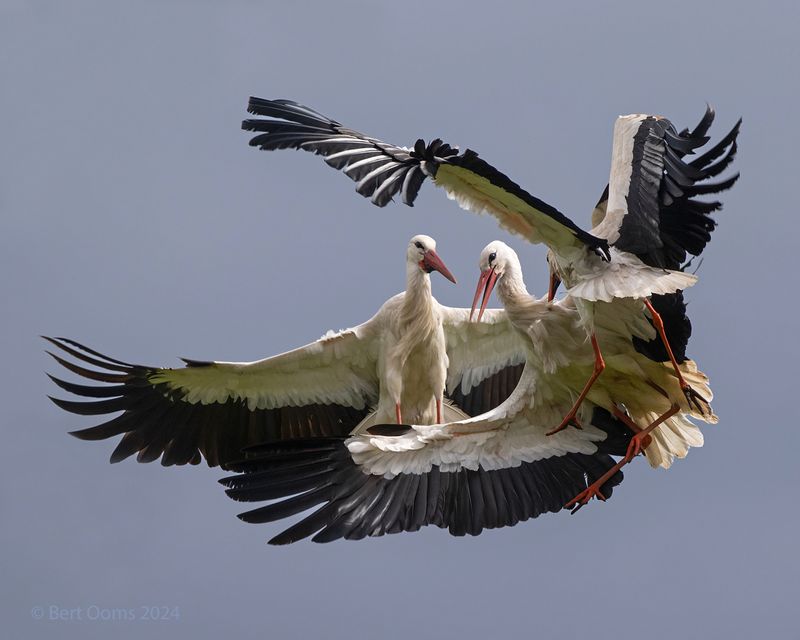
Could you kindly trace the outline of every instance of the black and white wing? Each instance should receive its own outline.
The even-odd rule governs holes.
[[[739,177],[738,173],[720,181],[711,181],[724,172],[734,160],[741,120],[717,143],[694,159],[689,159],[709,141],[707,134],[716,114],[710,106],[695,129],[678,132],[670,121],[663,117],[638,114],[618,117],[614,129],[610,181],[592,214],[593,234],[606,239],[617,249],[637,255],[647,265],[678,270],[689,254],[699,255],[710,240],[716,222],[709,215],[722,207],[721,201],[701,201],[698,196],[716,194],[732,187]]]
[[[428,177],[464,208],[477,213],[489,213],[495,216],[503,227],[533,242],[544,242],[555,250],[571,247],[586,247],[609,259],[607,242],[584,231],[554,207],[533,196],[470,150],[462,153],[438,139],[427,144],[420,138],[411,149],[392,145],[343,126],[338,122],[300,104],[287,100],[268,100],[252,97],[248,105],[248,112],[265,118],[244,120],[242,129],[257,132],[249,144],[267,150],[290,148],[309,151],[322,156],[329,165],[340,170],[357,183],[356,191],[380,207],[385,206],[398,193],[405,204],[412,206],[423,182]]]
[[[203,457],[210,466],[226,466],[231,460],[240,460],[244,447],[270,440],[347,435],[368,413],[380,393],[377,371],[378,346],[372,320],[352,329],[329,334],[314,343],[280,355],[250,363],[185,361],[187,366],[173,369],[137,365],[110,358],[68,339],[47,339],[64,353],[51,355],[69,371],[96,384],[79,384],[50,376],[61,389],[90,400],[51,400],[61,408],[80,415],[95,416],[122,413],[100,424],[71,433],[82,440],[100,440],[123,435],[110,459],[115,463],[135,454],[141,463],[160,459],[163,465],[198,464]]]
[[[632,434],[611,415],[596,407],[582,430],[564,430],[552,436],[545,435],[562,407],[550,407],[540,413],[526,410],[525,392],[534,375],[526,369],[518,387],[507,401],[488,414],[468,420],[441,425],[419,426],[387,425],[383,435],[363,434],[348,439],[338,438],[271,444],[258,447],[252,458],[230,467],[239,474],[222,480],[230,497],[241,502],[272,502],[239,515],[240,519],[254,524],[281,520],[313,508],[317,509],[269,541],[273,544],[287,544],[312,536],[315,542],[360,538],[404,531],[415,531],[428,524],[448,529],[454,535],[478,535],[482,530],[513,525],[546,512],[560,511],[568,501],[614,466],[612,455],[623,455]],[[602,488],[606,498],[623,477],[619,472]]]
[[[441,307],[449,362],[446,388],[448,397],[466,413],[471,416],[477,416],[497,407],[508,398],[517,386],[525,363],[526,351],[522,338],[513,328],[503,309],[487,309],[480,323],[470,321],[470,309]]]

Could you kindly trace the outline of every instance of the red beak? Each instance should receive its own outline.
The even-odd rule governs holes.
[[[492,291],[495,285],[498,276],[493,267],[481,272],[471,308],[470,317],[471,322],[483,287],[483,296],[477,320],[479,323],[482,318]]]
[[[448,269],[436,253],[434,250],[428,250],[423,254],[423,258],[419,263],[421,268],[428,273],[430,273],[435,270],[441,273],[446,278],[456,284],[456,279]]]
[[[551,303],[554,298],[558,288],[561,283],[561,280],[552,268],[550,270],[550,275],[547,301]]]

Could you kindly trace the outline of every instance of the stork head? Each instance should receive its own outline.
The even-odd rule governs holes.
[[[514,277],[522,271],[517,254],[507,245],[501,241],[492,241],[481,251],[479,262],[479,267],[481,272],[471,310],[470,319],[471,321],[482,292],[483,294],[478,318],[480,322],[494,287],[497,282],[510,275]]]
[[[429,274],[433,271],[438,271],[446,278],[456,284],[456,279],[448,269],[435,251],[436,243],[434,239],[426,235],[416,235],[410,240],[407,251],[407,259],[409,266],[416,266],[425,273]]]

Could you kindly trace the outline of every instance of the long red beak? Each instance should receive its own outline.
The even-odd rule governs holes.
[[[448,269],[436,253],[434,250],[428,250],[423,254],[423,258],[420,262],[420,267],[428,273],[430,273],[435,270],[441,273],[446,278],[456,284],[456,279]]]
[[[550,274],[548,293],[548,302],[552,302],[554,298],[558,288],[562,281],[551,267]]]
[[[495,285],[498,276],[493,267],[481,272],[471,308],[470,317],[471,322],[483,288],[483,296],[477,320],[479,323],[482,318],[492,291]]]

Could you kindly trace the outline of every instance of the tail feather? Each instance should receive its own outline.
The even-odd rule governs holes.
[[[709,380],[708,376],[698,369],[696,364],[692,359],[687,359],[678,366],[685,381],[704,399],[698,399],[701,410],[689,406],[687,401],[684,400],[681,404],[682,410],[687,411],[691,417],[705,422],[711,424],[717,424],[718,418],[714,413],[710,403],[713,398],[713,393],[709,384]]]

